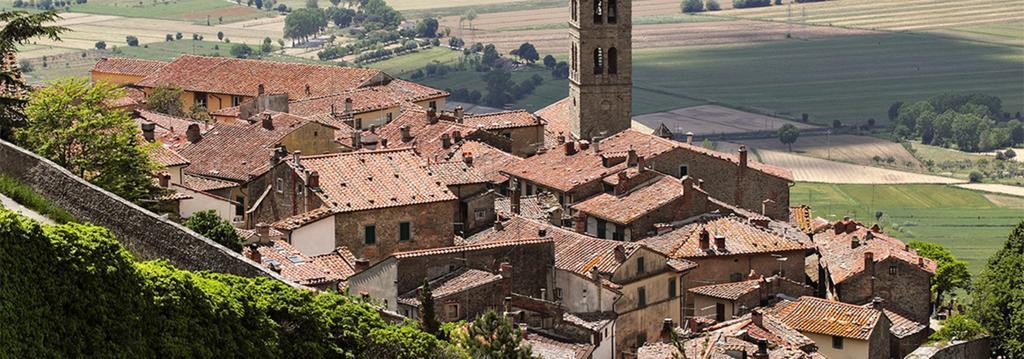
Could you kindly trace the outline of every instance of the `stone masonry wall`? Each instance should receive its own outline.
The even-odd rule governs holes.
[[[900,311],[907,314],[910,319],[927,324],[931,309],[930,278],[927,272],[916,265],[899,260],[889,258],[883,261],[875,262],[874,269],[874,276],[868,272],[863,272],[852,277],[839,284],[838,289],[838,296],[840,301],[855,304],[861,304],[869,302],[875,297],[883,298],[886,308],[895,308]],[[890,266],[895,266],[896,274],[892,275],[890,271]]]
[[[52,162],[10,143],[0,140],[0,171],[28,185],[35,191],[81,220],[107,228],[112,231],[125,247],[140,259],[164,259],[178,268],[190,270],[206,270],[249,277],[262,276],[270,277],[289,283],[278,275],[242,256],[176,223],[170,221],[85,181]]]
[[[511,292],[538,297],[541,289],[547,289],[550,294],[549,276],[554,264],[554,245],[551,241],[542,243],[523,244],[465,251],[452,251],[440,254],[426,255],[399,259],[398,270],[397,293],[405,293],[422,285],[424,277],[435,278],[457,268],[465,267],[497,273],[501,262],[507,262],[512,265]]]
[[[457,202],[454,200],[342,213],[335,214],[335,247],[347,246],[355,256],[368,259],[372,264],[386,258],[396,252],[452,246],[454,235],[452,219],[457,209]],[[400,241],[400,222],[409,222],[411,226],[411,241]],[[376,229],[376,243],[366,244],[365,229],[369,225],[374,225]]]

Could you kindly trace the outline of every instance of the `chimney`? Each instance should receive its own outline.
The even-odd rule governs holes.
[[[357,129],[353,131],[352,136],[352,140],[351,147],[354,149],[359,149],[361,146],[361,137],[362,131]]]
[[[191,143],[195,143],[199,142],[202,138],[200,131],[199,124],[193,123],[187,126],[186,135],[187,140]]]
[[[257,91],[257,95],[261,95],[265,94],[265,88],[264,84],[260,83],[262,84],[258,84]]]
[[[462,141],[463,139],[461,132],[462,131],[455,130],[457,131],[453,131],[452,135],[454,144],[455,143],[458,143]]]
[[[660,333],[659,338],[662,343],[670,343],[672,340],[674,324],[672,318],[667,317],[663,319],[663,325]],[[644,343],[637,343],[641,345]]]
[[[692,146],[694,138],[694,133],[692,132],[687,132],[686,135],[686,143]]]
[[[762,309],[755,309],[751,311],[751,320],[752,324],[760,328],[764,328],[763,321],[763,314],[761,310]]]
[[[509,195],[510,209],[513,214],[520,214],[521,206],[521,194],[518,187],[516,188],[510,188]]]
[[[547,300],[546,293],[546,288],[541,288],[540,291],[540,295],[539,299],[546,300]]]
[[[272,116],[270,113],[267,113],[262,120],[262,127],[265,129],[269,130],[273,130],[274,129]]]
[[[578,212],[574,221],[575,232],[580,233],[585,233],[587,226],[587,218],[586,214],[582,212]]]
[[[627,181],[628,181],[628,175],[625,171],[621,171],[617,173],[617,179],[618,181],[613,190],[613,194],[617,196],[625,194],[629,189]]]
[[[624,262],[626,259],[625,249],[623,245],[622,244],[618,244],[614,249],[614,253],[615,259],[619,262]]]
[[[590,142],[585,140],[581,140],[579,143],[579,149],[580,151],[584,151],[588,150],[590,146]]]
[[[351,97],[347,97],[344,102],[344,114],[347,115],[351,115],[353,112],[353,101]]]
[[[757,339],[757,351],[752,355],[753,359],[769,359],[768,347],[768,343],[766,339]]]
[[[297,167],[301,167],[301,151],[297,150],[296,150],[294,151],[293,152],[293,164]]]
[[[306,84],[304,87],[304,91],[307,96],[311,95],[311,88],[309,84]]]
[[[256,231],[259,238],[258,243],[267,244],[271,243],[270,236],[270,230],[271,226],[266,223],[261,222],[256,224]]]
[[[311,188],[316,189],[320,187],[320,183],[319,174],[317,171],[312,171],[308,174],[307,181],[307,186]]]
[[[576,153],[575,142],[571,141],[566,141],[563,146],[564,148],[564,152],[566,156],[571,156],[575,154]]]
[[[255,243],[248,245],[248,252],[246,253],[248,258],[254,262],[259,263],[257,264],[262,264],[262,257],[260,252],[258,251],[259,245]]]
[[[851,240],[851,249],[855,249],[859,247],[861,243],[860,242],[859,238],[856,238],[856,237]]]
[[[537,234],[538,232],[538,237],[541,238],[546,237],[547,231],[547,229],[543,227],[539,228],[538,229]]]
[[[703,179],[699,179],[698,178],[696,187],[699,188],[703,188],[704,181]]]
[[[155,142],[155,130],[156,124],[151,122],[145,122],[141,124],[141,129],[144,139],[148,142]]]
[[[269,163],[269,167],[271,167],[271,168],[275,166],[280,162],[281,158],[281,153],[282,151],[280,147],[275,147],[271,155]]]
[[[158,175],[159,182],[159,186],[163,188],[167,188],[169,186],[170,176],[168,173],[164,172],[160,172]]]
[[[558,135],[556,138],[559,145],[564,145],[565,141],[566,143],[566,138],[560,131]]]
[[[873,309],[880,310],[884,309],[883,305],[884,303],[884,299],[880,297],[875,297],[871,299],[870,307]]]
[[[593,137],[591,146],[593,149],[594,153],[600,153],[600,145],[599,147],[600,142],[603,138],[599,136],[594,136],[596,137]]]
[[[920,257],[919,255],[918,260],[918,266],[921,267],[925,267],[925,264],[924,257]]]
[[[337,116],[336,115],[336,107],[334,103],[332,101],[330,109],[330,115],[333,117]]]
[[[499,231],[503,230],[503,224],[500,219],[496,219],[494,223],[493,224],[493,228],[495,231]]]
[[[364,258],[358,258],[355,260],[354,271],[356,273],[358,273],[368,269],[370,266],[370,262],[368,259]]]
[[[427,119],[429,124],[436,124],[438,121],[438,117],[436,111],[437,110],[433,108],[429,108],[426,113],[427,115]]]
[[[464,110],[462,106],[457,106],[454,110],[454,115],[456,119],[456,122],[460,124],[464,122]]]
[[[745,145],[740,145],[739,150],[739,164],[741,168],[746,168],[747,166],[748,155],[747,150]]]
[[[386,138],[381,138],[380,141],[381,148],[385,148],[384,149],[388,148],[388,139]]]
[[[673,228],[671,224],[667,223],[657,223],[654,225],[656,232],[657,235],[661,235],[670,232]]]
[[[874,262],[873,253],[871,252],[865,252],[864,255],[863,259],[864,263],[864,270],[873,272],[874,266],[873,267]]]
[[[445,133],[440,136],[440,137],[442,144],[442,148],[446,149],[451,147],[451,140],[450,136],[446,133]]]
[[[725,243],[727,238],[723,235],[720,235],[720,234],[715,236],[715,244],[717,251],[721,252],[725,252],[726,251],[726,247]]]
[[[641,173],[645,171],[646,165],[645,157],[641,156],[638,156],[637,160],[638,172],[642,172]]]
[[[638,160],[636,150],[630,146],[627,152],[627,160],[626,158],[627,167],[632,167],[636,165],[637,165]]]
[[[708,229],[703,229],[700,233],[699,240],[700,249],[703,251],[709,250],[710,246],[710,233],[706,230]]]

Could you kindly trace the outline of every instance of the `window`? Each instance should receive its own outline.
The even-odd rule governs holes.
[[[688,176],[688,165],[681,165],[679,168],[679,177],[681,178],[685,176]]]
[[[527,185],[526,183],[526,191],[525,191],[527,195],[533,195],[534,193],[534,189],[533,185],[528,183]]]
[[[276,192],[281,193],[283,193],[284,187],[284,183],[283,179],[279,177],[279,178],[276,179],[276,189],[275,187]]]
[[[578,47],[575,41],[572,45],[571,52],[571,64],[570,64],[572,72],[575,73],[577,69],[577,59]]]
[[[557,300],[561,300],[562,298],[562,288],[555,288],[554,293],[554,299]]]
[[[360,118],[355,118],[354,121],[354,128],[357,129],[361,130],[365,128],[362,127],[362,119]]]
[[[245,198],[241,196],[236,196],[236,200],[237,204],[235,208],[235,214],[236,216],[240,216],[244,215],[244,208]]]
[[[670,299],[676,297],[677,293],[677,283],[676,278],[671,278],[669,279],[668,288],[668,296]]]
[[[839,336],[833,336],[832,339],[832,347],[835,349],[843,349],[844,345],[844,338]]]
[[[389,112],[386,114],[387,122],[389,123],[393,121],[393,113]]]
[[[446,316],[450,319],[458,318],[459,316],[459,305],[456,303],[450,303],[446,305]]]
[[[474,212],[475,219],[479,221],[484,219],[486,215],[487,211],[483,209],[479,209]]]
[[[617,17],[617,0],[608,0],[607,19],[608,24],[615,24],[617,21],[616,17]]]
[[[716,313],[716,321],[721,322],[725,321],[725,305],[722,303],[716,303],[715,307]]]
[[[364,228],[364,240],[365,244],[372,245],[376,243],[376,225],[365,225]]]
[[[613,240],[624,241],[625,239],[625,227],[621,225],[615,223],[614,227],[614,231],[612,237]]]
[[[730,282],[737,282],[741,280],[742,280],[743,276],[741,273],[734,273],[730,275]]]
[[[896,265],[890,265],[889,270],[889,275],[894,276],[896,276],[898,270]]]
[[[602,0],[595,0],[594,5],[593,21],[595,24],[599,24],[603,22],[603,5],[604,5]]]
[[[437,105],[436,101],[430,101],[428,105],[429,107],[430,108],[435,110],[437,109]]]
[[[596,225],[597,229],[596,237],[598,238],[605,239],[607,234],[606,231],[607,221],[603,219],[599,218],[596,218]]]
[[[406,242],[411,241],[411,222],[399,222],[399,242]]]
[[[637,265],[637,273],[640,274],[644,274],[645,272],[645,266],[644,257],[638,257],[636,261]]]
[[[206,107],[207,105],[207,93],[197,92],[195,93],[194,94],[194,105]]]
[[[608,74],[617,74],[617,49],[613,47],[609,48],[607,56],[608,56]]]
[[[571,20],[573,21],[577,21],[578,19],[578,0],[572,0],[571,3],[570,9],[571,13]]]
[[[646,306],[646,295],[645,288],[641,287],[639,289],[638,287],[637,298],[637,308],[641,308]]]
[[[603,73],[604,69],[604,56],[603,52],[601,48],[597,48],[594,50],[593,59],[594,65],[593,74],[599,74]]]
[[[239,106],[242,101],[242,97],[240,96],[232,96],[231,99],[231,103],[232,107]]]

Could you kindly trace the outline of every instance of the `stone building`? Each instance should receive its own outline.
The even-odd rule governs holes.
[[[927,324],[931,313],[931,279],[934,275],[937,265],[934,261],[917,254],[899,240],[883,233],[876,227],[868,228],[857,222],[843,220],[833,224],[832,228],[813,236],[820,255],[820,284],[827,298],[855,304],[869,303],[875,298],[882,298],[885,305],[907,315],[911,320]]]
[[[814,341],[820,353],[831,359],[891,358],[890,337],[890,328],[892,324],[886,315],[881,310],[869,307],[849,304],[831,300],[805,296],[792,301],[785,300],[766,310],[765,312]]]
[[[680,222],[680,227],[639,242],[672,258],[695,262],[699,266],[684,279],[682,286],[684,292],[699,286],[735,282],[747,279],[751,275],[778,275],[797,283],[805,283],[804,259],[814,246],[805,235],[797,230],[779,226],[774,222],[751,222],[735,215],[725,216],[706,215]],[[699,314],[693,303],[693,298],[686,297],[683,310],[685,318],[694,318]],[[701,315],[714,315],[714,313],[705,313]]]
[[[596,136],[610,136],[631,127],[632,63],[631,35],[632,25],[631,0],[571,0],[569,26],[570,48],[569,95],[567,99],[572,116],[568,119],[569,131],[564,134],[574,138],[590,140]]]
[[[453,219],[456,233],[463,237],[491,225],[495,219],[495,191],[489,188],[490,183],[489,179],[485,177],[472,166],[472,161],[458,160],[428,164],[426,168],[429,175],[436,176],[458,199],[458,208]]]
[[[761,277],[735,282],[697,286],[689,289],[688,294],[693,298],[695,317],[722,322],[734,319],[745,315],[755,308],[771,305],[780,297],[795,298],[814,294],[814,289],[804,284],[779,276],[773,276],[767,278]]]
[[[285,279],[301,285],[325,291],[337,292],[344,284],[346,279],[355,273],[354,258],[344,247],[332,252],[317,256],[306,256],[284,241],[280,240],[267,241],[264,236],[257,235],[261,240],[244,248],[242,254],[248,258],[278,273]],[[267,226],[263,230],[270,230]]]
[[[465,268],[459,268],[454,271],[443,275],[428,282],[432,292],[437,320],[444,322],[450,322],[462,320],[470,321],[487,310],[502,311],[505,298],[510,295],[510,275],[475,269]],[[397,296],[398,312],[415,320],[419,319],[419,309],[421,305],[419,298],[420,287]]]
[[[250,227],[260,223],[273,223],[274,228],[285,233],[289,242],[304,254],[315,255],[329,252],[343,245],[357,256],[374,263],[400,251],[450,246],[454,236],[453,225],[458,199],[441,181],[440,177],[425,170],[426,163],[410,149],[387,150],[354,152],[313,156],[294,156],[289,159],[279,159],[267,173],[252,182],[252,188],[260,194],[247,218]]]
[[[684,177],[682,180],[640,167],[636,167],[605,178],[605,184],[614,188],[611,193],[601,193],[572,206],[577,212],[576,230],[598,238],[631,241],[639,240],[655,233],[656,224],[668,224],[708,212],[710,204],[706,193],[697,188],[691,177]]]
[[[472,245],[483,243],[496,243],[534,238],[550,238],[555,244],[555,258],[553,277],[553,292],[541,297],[560,303],[568,313],[589,313],[612,312],[615,316],[611,340],[614,345],[615,358],[634,354],[636,349],[649,339],[656,338],[661,328],[661,319],[670,318],[678,322],[680,318],[681,278],[695,266],[692,262],[671,259],[642,245],[634,243],[597,239],[544,223],[518,217],[514,217],[466,240]]]

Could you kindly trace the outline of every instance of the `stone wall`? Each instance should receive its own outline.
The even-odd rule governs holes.
[[[384,259],[396,252],[453,246],[454,233],[452,219],[457,209],[457,201],[453,200],[341,213],[335,215],[335,247],[347,246],[356,257],[365,258],[374,263]],[[411,241],[400,241],[400,225],[403,221],[411,224]],[[366,243],[365,228],[370,225],[375,226],[376,240],[373,244]]]
[[[685,292],[694,287],[706,285],[733,282],[737,280],[746,280],[752,269],[758,275],[770,276],[779,270],[779,261],[769,253],[761,254],[728,255],[718,256],[701,256],[686,258],[697,263],[698,267],[683,277],[683,286],[681,290]],[[789,259],[783,262],[782,269],[787,279],[800,283],[805,282],[804,264],[805,250],[795,250],[791,251],[773,253],[781,255]],[[684,306],[687,315],[692,314],[693,306],[692,298],[686,298]]]
[[[955,342],[944,347],[925,346],[917,349],[906,357],[908,359],[963,359],[988,358],[992,356],[989,337],[968,341]]]
[[[113,232],[121,243],[138,258],[146,260],[164,259],[178,268],[190,270],[206,270],[249,277],[262,276],[270,277],[289,283],[278,275],[242,256],[180,225],[155,214],[85,181],[52,162],[10,143],[0,140],[0,171],[30,186],[35,191],[81,220],[107,228]]]
[[[862,272],[844,281],[838,285],[837,296],[840,301],[855,304],[861,304],[869,302],[876,297],[883,298],[886,308],[895,308],[904,313],[911,319],[918,322],[927,323],[929,319],[931,309],[930,274],[916,265],[890,257],[883,261],[875,262],[873,272]],[[889,269],[895,266],[895,274]]]
[[[398,293],[405,293],[422,285],[424,277],[433,278],[461,267],[497,272],[502,261],[512,264],[511,290],[516,293],[532,296],[539,296],[541,288],[550,293],[550,277],[554,262],[554,243],[545,241],[537,243],[528,243],[464,250],[460,250],[456,247],[433,254],[399,258],[398,263],[398,276],[395,283]]]

